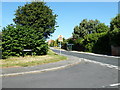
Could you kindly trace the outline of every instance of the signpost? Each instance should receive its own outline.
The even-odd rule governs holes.
[[[58,36],[58,40],[60,43],[60,56],[61,54],[61,42],[63,42],[63,36],[61,35]]]
[[[67,50],[71,51],[72,50],[72,46],[75,44],[67,44]]]
[[[31,57],[33,55],[32,50],[33,49],[24,49],[22,55],[23,53],[23,58],[24,56],[24,52],[31,52]]]

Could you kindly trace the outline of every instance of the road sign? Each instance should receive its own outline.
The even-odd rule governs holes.
[[[63,42],[63,36],[61,35],[58,36],[58,41],[61,42]]]

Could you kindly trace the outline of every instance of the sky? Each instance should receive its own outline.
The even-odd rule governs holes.
[[[53,39],[54,40],[58,38],[58,35],[64,35],[62,36],[66,39],[72,36],[73,30],[76,25],[80,25],[78,24],[84,19],[88,19],[88,20],[92,19],[93,20],[98,19],[101,23],[105,23],[106,25],[110,25],[110,23],[111,19],[115,17],[118,13],[118,3],[116,2],[47,2],[46,5],[51,7],[50,8],[53,10],[53,13],[58,15],[57,20],[56,18],[57,24],[58,26],[55,31],[49,39]],[[14,23],[12,19],[14,18],[15,10],[17,10],[17,7],[20,6],[24,6],[25,2],[2,2],[2,25],[0,25],[1,26],[0,29],[8,25],[9,24]]]

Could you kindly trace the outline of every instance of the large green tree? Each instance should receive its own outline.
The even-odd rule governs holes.
[[[109,27],[103,23],[99,23],[95,28],[96,29],[96,33],[101,33],[109,31]]]
[[[73,37],[76,38],[82,38],[88,34],[95,33],[96,31],[96,27],[100,22],[97,20],[91,20],[83,19],[81,23],[80,22],[79,26],[75,26],[74,28]]]
[[[15,23],[16,24],[21,26],[25,26],[33,28],[36,32],[40,32],[43,36],[43,37],[48,38],[55,30],[56,20],[55,22],[57,15],[55,14],[54,16],[52,9],[49,9],[51,8],[47,6],[46,3],[42,2],[31,2],[33,3],[28,3],[23,6],[19,6],[17,10],[16,9],[15,18],[13,19]]]
[[[51,9],[43,2],[30,2],[32,3],[28,3],[21,7],[20,5],[16,11],[14,20],[15,24],[16,25],[12,25],[12,24],[5,27],[2,31],[2,58],[7,58],[9,56],[22,56],[23,50],[26,49],[32,49],[32,53],[35,55],[42,55],[47,54],[48,48],[48,46],[46,42],[45,42],[48,37],[55,31],[56,23],[56,16],[58,15],[53,15],[53,13]],[[30,54],[29,52],[27,53],[25,53],[25,55]]]
[[[78,25],[74,27],[73,38],[77,38],[75,39],[80,38],[84,38],[84,36],[85,36],[92,33],[100,33],[105,32],[109,30],[109,27],[104,24],[105,23],[100,23],[100,21],[96,19],[97,20],[91,20],[83,19],[81,23],[80,23],[78,27]]]

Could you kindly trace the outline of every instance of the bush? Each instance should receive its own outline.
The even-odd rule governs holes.
[[[120,46],[120,14],[118,14],[115,18],[114,17],[110,23],[110,39],[111,45],[116,46]]]
[[[72,38],[68,38],[70,39],[64,40],[64,42],[62,42],[62,48],[68,50],[68,48],[69,48],[67,44],[74,44],[72,46],[72,50],[80,51],[84,51],[84,47],[82,45],[82,41],[85,39],[81,38],[76,39]]]
[[[85,51],[92,52],[92,49],[95,43],[97,42],[99,34],[97,33],[93,34],[89,34],[84,37],[83,46],[85,47]]]
[[[94,45],[92,49],[92,51],[93,53],[104,54],[110,55],[111,53],[111,47],[110,43],[109,34],[107,33],[101,33],[100,38],[98,35],[98,40],[97,41]]]
[[[102,54],[110,54],[110,49],[109,36],[107,32],[103,33],[97,33],[86,35],[83,42],[83,46],[85,47],[85,51],[90,52]]]
[[[84,51],[84,49],[83,44],[82,44],[84,39],[82,38],[77,38],[79,39],[75,39],[73,47],[73,50],[80,51]]]
[[[110,38],[111,42],[110,40],[111,45],[116,46],[120,46],[120,29],[117,28],[115,29],[114,30],[110,32]]]
[[[7,58],[9,56],[22,56],[23,50],[24,49],[32,49],[33,54],[36,55],[42,55],[47,54],[48,49],[48,45],[46,44],[44,39],[42,37],[40,33],[37,33],[32,29],[25,27],[9,25],[7,27],[2,30],[2,58]],[[24,54],[26,55],[31,54],[27,52],[27,53]]]

